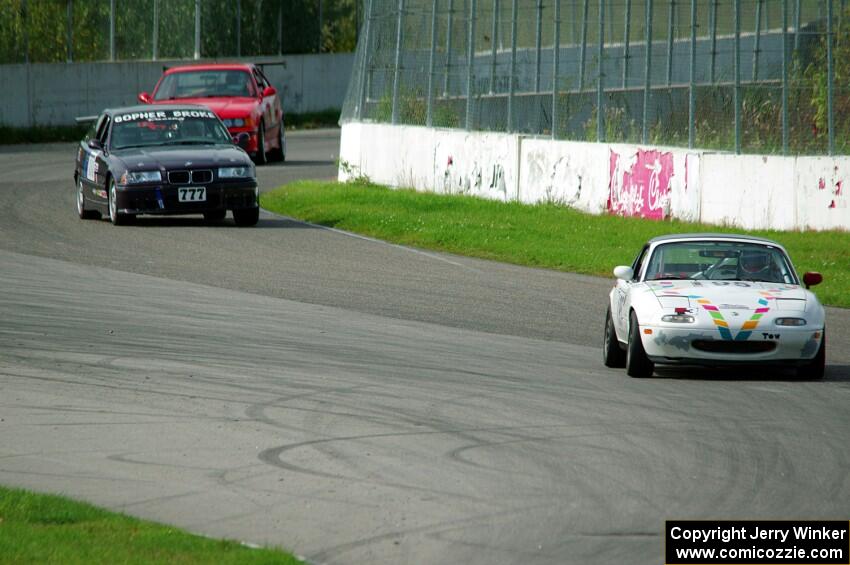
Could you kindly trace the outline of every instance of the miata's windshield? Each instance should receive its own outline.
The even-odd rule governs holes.
[[[169,110],[129,113],[115,116],[111,134],[111,146],[113,150],[162,145],[188,145],[233,144],[230,135],[213,112],[203,109],[197,110]]]
[[[663,280],[678,279],[701,280],[734,280],[794,284],[798,283],[785,253],[777,247],[765,244],[712,241],[689,241],[660,244],[654,250],[648,264],[644,280]]]

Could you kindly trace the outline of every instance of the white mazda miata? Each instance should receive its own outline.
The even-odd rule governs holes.
[[[605,366],[624,367],[631,377],[647,377],[653,374],[655,364],[709,365],[748,364],[794,366],[800,378],[817,379],[823,377],[825,365],[825,312],[815,295],[806,289],[823,281],[820,273],[806,272],[801,282],[784,248],[774,241],[747,236],[716,234],[686,234],[655,237],[644,246],[631,266],[617,266],[614,271],[617,281],[610,294],[604,334],[603,355]]]

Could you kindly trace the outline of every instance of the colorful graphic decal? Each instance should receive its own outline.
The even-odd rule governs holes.
[[[745,341],[749,339],[764,315],[769,312],[769,300],[775,300],[783,291],[794,287],[790,285],[785,285],[785,289],[777,288],[764,291],[758,291],[761,296],[758,300],[758,305],[749,319],[744,322],[737,334],[733,335],[731,328],[718,307],[712,304],[710,300],[700,295],[690,294],[684,294],[680,292],[684,288],[676,288],[674,283],[667,281],[661,281],[649,284],[650,288],[664,291],[660,296],[685,297],[696,301],[709,315],[723,340],[733,341]]]

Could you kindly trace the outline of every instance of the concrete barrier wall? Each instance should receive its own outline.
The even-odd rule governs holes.
[[[594,214],[609,213],[658,219],[672,218],[753,229],[850,229],[850,209],[844,183],[850,176],[850,157],[791,157],[744,155],[636,145],[555,141],[512,134],[473,132],[365,123],[346,123],[342,131],[339,178],[342,182],[363,175],[378,183],[440,193],[467,194],[499,200],[515,200],[527,203],[548,202],[569,206]]]
[[[0,65],[0,77],[4,87],[0,92],[0,125],[23,127],[38,125],[72,125],[76,116],[96,114],[106,107],[115,107],[137,103],[137,93],[152,90],[162,73],[164,65],[192,64],[196,61],[136,61],[132,62],[61,63]],[[270,65],[265,68],[266,74],[273,85],[280,91],[285,113],[302,113],[342,107],[353,63],[353,53],[338,54],[296,55],[279,58],[255,58],[251,62],[273,62],[284,61],[286,65]]]

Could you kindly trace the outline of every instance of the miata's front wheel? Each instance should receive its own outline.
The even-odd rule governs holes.
[[[629,339],[626,357],[626,371],[629,376],[636,378],[642,378],[652,376],[654,369],[654,365],[647,356],[641,341],[640,330],[638,320],[636,315],[633,310],[630,315],[629,334]]]
[[[617,338],[611,314],[610,306],[606,314],[606,318],[603,342],[603,362],[605,366],[615,368],[620,368],[625,367],[626,355],[620,346],[619,340]]]
[[[802,379],[809,380],[818,380],[823,378],[825,371],[825,347],[826,339],[825,328],[822,335],[821,342],[818,352],[811,362],[797,369],[797,376]]]

